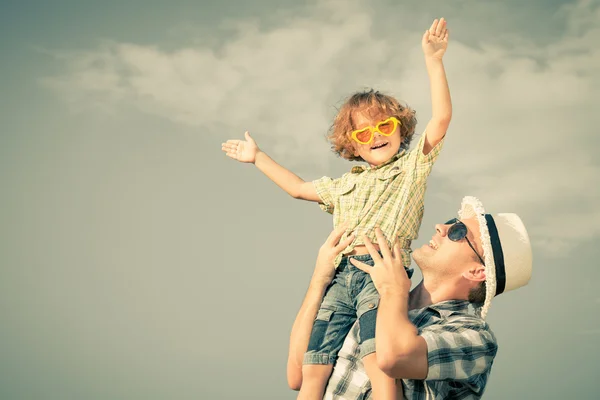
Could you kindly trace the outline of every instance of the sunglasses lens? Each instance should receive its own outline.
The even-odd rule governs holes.
[[[445,223],[445,225],[449,225],[457,223],[459,220],[457,218],[453,218],[449,220]]]
[[[450,227],[447,233],[449,239],[453,241],[458,241],[466,237],[467,229],[465,225],[459,222],[455,224]]]
[[[377,127],[379,131],[386,135],[391,135],[395,130],[396,126],[395,121],[391,120],[386,120],[379,124],[378,125]]]
[[[372,135],[371,136],[371,131],[368,129],[362,129],[364,130],[356,131],[355,136],[358,141],[362,143],[366,143],[370,142]]]

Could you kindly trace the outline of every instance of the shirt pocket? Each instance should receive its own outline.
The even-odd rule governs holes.
[[[401,185],[404,180],[406,172],[402,169],[398,167],[395,167],[390,170],[382,174],[377,177],[375,185],[376,185],[375,191],[381,196],[385,198],[390,198],[388,197],[396,198],[398,192],[402,189]]]
[[[354,206],[354,202],[357,190],[356,191],[357,185],[355,181],[345,182],[340,188],[339,191],[339,197],[340,209],[344,212],[348,212]]]
[[[404,170],[397,166],[396,166],[382,174],[378,175],[378,181],[391,181],[395,179],[400,178],[399,174],[400,175],[404,173]]]

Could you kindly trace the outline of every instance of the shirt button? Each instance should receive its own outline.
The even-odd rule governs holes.
[[[375,306],[376,305],[372,303],[371,302],[368,306],[369,309],[373,309]]]

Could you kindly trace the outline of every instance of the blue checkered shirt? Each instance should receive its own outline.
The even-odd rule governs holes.
[[[403,379],[397,381],[399,399],[404,398],[408,400],[480,399],[483,394],[497,350],[496,338],[485,321],[469,312],[469,301],[452,300],[439,303],[417,310],[409,310],[409,318],[418,329],[419,335],[426,340],[428,351],[428,374],[426,380],[415,380]],[[358,325],[355,324],[346,339],[342,348],[325,392],[324,400],[351,399],[362,400],[371,399],[371,386],[359,356],[358,333]]]

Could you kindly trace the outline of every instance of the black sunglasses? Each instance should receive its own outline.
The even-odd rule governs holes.
[[[475,253],[482,264],[485,266],[485,263],[481,256],[479,255],[467,237],[467,233],[468,231],[466,225],[462,222],[456,218],[453,218],[445,223],[445,225],[452,225],[447,232],[447,237],[452,241],[456,242],[461,240],[464,238],[468,244]]]

